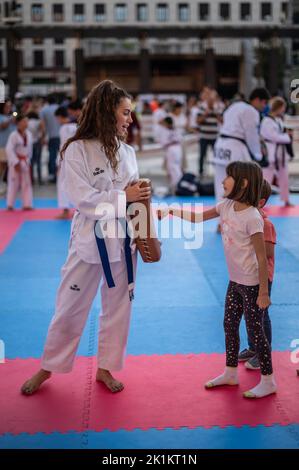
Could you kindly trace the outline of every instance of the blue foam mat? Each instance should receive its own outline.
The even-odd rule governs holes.
[[[163,240],[163,257],[159,264],[148,265],[139,262],[131,332],[128,350],[130,354],[153,354],[201,352],[224,352],[222,324],[223,306],[228,281],[221,239],[210,225],[204,235],[204,246],[198,250],[185,250],[181,239]],[[7,357],[39,357],[50,320],[53,314],[57,287],[60,281],[60,269],[66,258],[69,233],[69,222],[44,221],[40,222],[25,222],[0,259],[1,337],[5,341]],[[295,257],[282,246],[278,245],[276,267],[278,271],[275,278],[270,312],[274,329],[273,349],[284,350],[289,348],[291,340],[297,337],[299,277],[293,274],[298,273],[299,267]],[[85,355],[88,342],[88,329],[83,335],[78,353]],[[98,294],[94,303],[92,312],[96,317],[100,308],[100,295]],[[34,325],[34,341],[32,341],[32,325]],[[242,332],[242,342],[247,339]],[[279,218],[277,225],[279,230],[281,221]]]
[[[239,428],[231,426],[224,428],[215,427],[207,429],[201,427],[194,429],[183,428],[175,430],[171,429],[158,430],[150,429],[145,431],[137,429],[132,431],[121,430],[114,432],[109,431],[97,432],[89,431],[85,433],[69,432],[65,434],[57,433],[46,434],[38,433],[33,435],[25,434],[14,436],[8,433],[0,437],[0,449],[39,449],[43,448],[50,449],[136,449],[140,448],[157,449],[258,449],[299,449],[299,424],[282,426],[275,425],[267,427],[260,425],[256,427],[243,426]]]
[[[163,240],[163,257],[160,264],[146,265],[139,261],[137,283],[128,348],[128,353],[133,355],[205,353],[224,352],[223,317],[223,303],[228,280],[220,235],[215,233],[216,221],[209,221],[204,226],[204,245],[198,250],[184,250],[184,240],[178,239]],[[40,357],[49,323],[53,313],[56,293],[60,280],[60,270],[66,258],[70,225],[70,221],[36,221],[24,223],[0,258],[0,337],[4,340],[7,358]],[[7,434],[0,437],[0,448],[175,448],[253,448],[299,448],[299,424],[285,426],[272,426],[212,428],[149,430],[88,432],[83,435],[77,432],[11,436]],[[276,269],[270,313],[273,327],[273,350],[291,350],[291,341],[298,337],[299,250],[298,246],[299,218],[274,217],[274,221],[278,236],[278,244],[276,248]],[[96,342],[90,350],[90,325],[97,318],[100,305],[100,295],[95,300],[79,346],[78,355],[96,354]],[[203,202],[208,205],[214,204],[213,198],[191,198],[183,199],[173,198],[174,202]],[[56,201],[44,200],[36,203],[43,207],[56,207]],[[242,320],[241,331],[241,347],[246,347],[246,331]],[[277,196],[271,198],[271,204],[280,204]],[[170,223],[177,226],[178,220]]]

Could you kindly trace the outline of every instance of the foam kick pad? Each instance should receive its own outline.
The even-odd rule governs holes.
[[[224,386],[207,391],[204,387],[205,382],[222,372],[224,366],[225,356],[221,354],[129,356],[124,371],[115,375],[126,384],[124,391],[113,395],[101,384],[95,383],[96,361],[95,357],[78,357],[73,372],[69,374],[55,374],[34,396],[28,397],[21,395],[19,389],[24,380],[31,376],[39,368],[39,361],[34,359],[23,360],[17,359],[8,361],[0,367],[1,382],[0,407],[1,412],[0,433],[22,433],[82,431],[87,430],[97,431],[108,430],[112,431],[155,428],[159,429],[188,427],[188,428],[217,426],[224,427],[231,425],[238,426],[247,425],[256,426],[260,424],[270,426],[274,424],[286,425],[299,422],[299,390],[295,367],[290,360],[290,352],[273,352],[274,363],[279,390],[277,394],[258,400],[250,400],[242,398],[242,392],[254,386],[259,380],[259,371],[248,371],[240,364],[240,385],[235,387]]]

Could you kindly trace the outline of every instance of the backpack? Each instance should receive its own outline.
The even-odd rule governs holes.
[[[198,183],[194,174],[190,173],[184,173],[177,185],[176,194],[178,196],[194,196],[198,191]]]

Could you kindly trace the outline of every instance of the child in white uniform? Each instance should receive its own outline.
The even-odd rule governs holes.
[[[172,194],[174,194],[178,183],[183,175],[182,167],[183,159],[182,136],[180,132],[174,126],[173,118],[169,116],[162,121],[163,125],[160,131],[160,142],[165,150],[165,162],[171,190]]]
[[[284,129],[282,118],[286,110],[286,103],[284,99],[280,97],[275,97],[271,103],[270,111],[269,115],[263,118],[260,130],[261,137],[264,139],[268,154],[269,166],[263,169],[264,178],[272,185],[274,176],[277,176],[280,192],[280,197],[286,207],[292,206],[289,199],[288,162],[290,158],[287,148],[287,144],[291,144],[291,133],[285,132]]]
[[[32,138],[31,133],[27,130],[28,124],[28,119],[23,114],[16,117],[17,129],[11,133],[7,141],[6,150],[8,165],[8,178],[7,201],[7,210],[13,210],[16,198],[19,188],[21,189],[21,199],[22,197],[23,210],[31,210],[33,197],[32,191],[31,172],[30,162],[32,154]]]
[[[74,136],[77,129],[77,124],[74,122],[70,122],[70,120],[67,109],[64,107],[60,107],[55,111],[55,115],[60,125],[59,135],[60,139],[60,151],[67,141]],[[62,209],[62,213],[55,218],[60,219],[68,219],[70,216],[70,212],[71,204],[68,198],[63,185],[63,180],[61,176],[61,170],[60,172],[61,162],[60,155],[58,155],[56,164],[57,170],[57,193],[58,207]]]
[[[126,203],[144,200],[150,198],[150,189],[140,187],[135,152],[133,148],[123,143],[128,127],[132,121],[131,116],[131,100],[128,94],[109,80],[105,80],[91,91],[82,111],[75,136],[67,142],[62,150],[63,161],[61,169],[67,194],[77,210],[73,218],[68,257],[62,269],[62,278],[57,296],[55,313],[49,329],[42,361],[42,368],[22,386],[22,393],[29,395],[37,391],[41,384],[50,377],[52,372],[65,373],[71,371],[75,355],[90,308],[102,280],[101,293],[102,308],[100,321],[97,380],[105,384],[111,392],[120,392],[124,385],[114,378],[110,371],[121,369],[123,365],[129,327],[132,302],[129,293],[129,264],[134,272],[136,267],[136,254],[119,229],[120,221],[126,219]],[[95,236],[99,227],[104,231],[106,225],[110,231],[110,236],[101,239]],[[114,228],[118,229],[113,236]]]

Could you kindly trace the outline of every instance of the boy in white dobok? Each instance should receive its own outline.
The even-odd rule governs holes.
[[[8,178],[7,201],[7,210],[13,210],[18,190],[21,189],[21,197],[23,210],[32,210],[33,196],[32,192],[31,169],[30,162],[32,154],[32,138],[31,133],[27,130],[28,124],[28,119],[23,114],[16,117],[17,129],[10,134],[6,147],[6,152],[8,164]]]
[[[260,118],[260,113],[264,108],[269,100],[270,96],[267,90],[263,88],[258,88],[253,90],[249,98],[249,103],[242,101],[237,101],[233,103],[224,111],[223,118],[223,124],[215,144],[214,151],[215,177],[214,181],[215,185],[215,194],[218,202],[222,199],[223,193],[222,182],[226,175],[226,166],[233,161],[250,161],[253,159],[257,161],[261,161],[263,156],[262,151],[259,132]]]
[[[70,122],[70,120],[67,109],[64,107],[60,107],[55,111],[55,115],[60,125],[59,135],[60,139],[60,150],[62,149],[67,140],[74,136],[78,125],[74,122]],[[56,168],[57,166],[57,193],[58,207],[62,209],[62,213],[55,218],[62,219],[68,219],[70,216],[70,212],[71,204],[63,186],[63,180],[61,176],[61,158],[59,153],[57,157]]]

